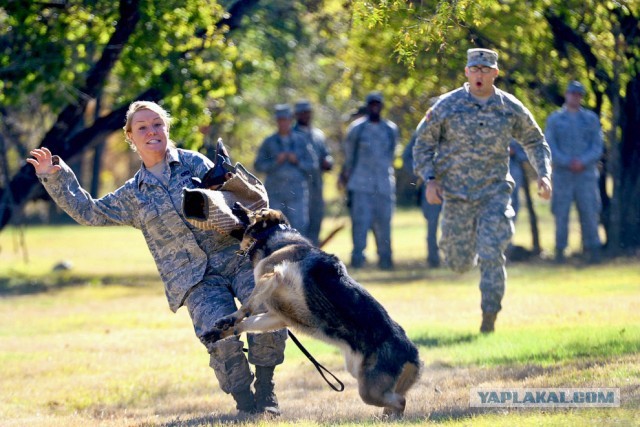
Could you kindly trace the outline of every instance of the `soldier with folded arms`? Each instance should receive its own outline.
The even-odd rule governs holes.
[[[556,228],[555,256],[556,262],[561,263],[565,260],[564,252],[567,246],[569,216],[571,205],[575,201],[579,215],[584,249],[588,263],[596,263],[600,261],[601,243],[598,230],[601,202],[598,184],[599,180],[598,163],[604,151],[602,132],[598,116],[594,112],[582,107],[582,101],[586,92],[583,85],[577,81],[571,81],[567,87],[565,94],[565,104],[561,109],[551,114],[547,120],[545,134],[552,151],[554,171],[553,181],[556,189],[552,201],[552,211],[554,215]]]

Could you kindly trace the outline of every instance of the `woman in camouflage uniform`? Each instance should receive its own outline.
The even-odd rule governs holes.
[[[212,344],[202,338],[210,329],[217,319],[236,311],[234,297],[242,301],[249,296],[254,286],[252,268],[249,261],[236,256],[238,240],[214,230],[203,230],[194,226],[185,219],[181,206],[183,188],[195,188],[194,178],[202,179],[208,170],[214,166],[210,160],[197,152],[177,149],[169,137],[170,116],[162,107],[152,102],[139,101],[133,103],[128,110],[124,130],[126,140],[143,161],[140,170],[121,187],[101,198],[95,200],[81,187],[73,172],[64,161],[44,147],[31,152],[32,158],[26,160],[35,167],[37,176],[56,203],[80,224],[97,226],[116,225],[130,225],[142,231],[165,286],[165,292],[172,312],[186,304],[197,334],[210,353],[210,363],[223,391],[232,394],[239,410],[248,413],[265,412],[279,414],[278,405],[274,393],[273,374],[275,365],[282,363],[287,330],[270,333],[249,335],[248,361],[242,351],[243,345],[238,339],[227,339]],[[255,393],[250,389],[254,378],[248,362],[255,365]]]

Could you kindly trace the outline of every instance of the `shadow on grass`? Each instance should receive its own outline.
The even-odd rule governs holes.
[[[237,425],[240,423],[245,423],[257,421],[260,418],[247,416],[248,417],[236,416],[226,414],[216,415],[212,414],[212,415],[203,416],[185,420],[178,419],[166,423],[154,424],[149,424],[145,423],[140,425],[140,427],[186,427],[207,426],[211,426],[225,424],[232,424]]]
[[[143,423],[139,427],[199,427],[231,424],[236,425],[254,426],[275,425],[330,425],[334,426],[343,425],[351,426],[356,425],[377,425],[390,422],[394,424],[399,422],[405,425],[423,425],[427,415],[416,415],[406,416],[400,419],[394,419],[386,420],[377,416],[365,415],[360,416],[354,415],[340,418],[339,420],[324,420],[314,421],[305,417],[300,419],[296,418],[272,418],[261,415],[247,416],[213,415],[205,416],[182,420],[180,419],[164,423],[152,424]],[[442,416],[438,418],[444,420],[452,417],[451,413],[444,412]],[[461,414],[461,417],[467,417],[469,414]]]
[[[465,333],[461,334],[454,334],[443,336],[436,336],[422,335],[411,339],[417,346],[430,348],[437,347],[444,347],[461,344],[475,342],[478,338],[480,334]]]
[[[374,264],[369,264],[362,268],[352,268],[347,263],[347,269],[350,275],[359,282],[363,284],[375,284],[400,286],[412,282],[423,280],[427,283],[431,281],[446,281],[448,285],[467,285],[469,280],[469,273],[459,274],[452,271],[445,267],[431,268],[426,267],[425,262],[414,260],[410,260],[396,263],[393,270],[381,270]],[[474,274],[473,269],[470,274]]]
[[[480,362],[496,366],[501,366],[532,362],[544,365],[558,363],[566,361],[579,361],[590,360],[594,358],[618,356],[640,353],[640,341],[631,337],[608,337],[604,340],[590,341],[573,340],[567,343],[563,343],[552,349],[526,354],[515,354],[511,356],[496,357],[496,356],[486,358]]]
[[[157,284],[161,280],[158,276],[150,274],[146,275],[124,276],[125,275],[102,276],[78,276],[65,273],[53,273],[45,277],[34,278],[22,275],[17,275],[8,277],[4,276],[0,277],[0,297],[4,297],[30,295],[58,291],[66,288],[86,286],[106,286],[115,285],[133,287],[143,287]]]
[[[383,420],[376,415],[357,413],[336,416],[323,414],[313,415],[302,412],[283,412],[282,418],[273,420],[260,415],[244,417],[229,413],[214,412],[203,416],[203,408],[199,407],[197,411],[183,410],[177,411],[169,407],[165,408],[166,412],[160,411],[160,415],[170,415],[174,420],[159,422],[148,421],[134,424],[140,427],[187,427],[225,425],[229,424],[247,426],[284,425],[343,425],[347,426],[360,425],[424,425],[428,422],[435,424],[445,424],[457,422],[467,425],[476,424],[474,417],[483,415],[498,414],[506,415],[504,408],[470,408],[468,402],[469,388],[477,385],[490,383],[497,387],[503,384],[513,388],[514,381],[522,387],[540,386],[534,381],[541,376],[548,378],[547,387],[561,387],[567,384],[557,383],[569,374],[576,375],[584,371],[587,378],[590,370],[613,362],[607,358],[603,358],[544,367],[530,364],[513,366],[502,366],[490,368],[480,367],[469,369],[447,368],[438,368],[439,373],[433,371],[427,374],[433,379],[428,381],[429,387],[446,389],[449,394],[446,400],[435,399],[432,405],[420,410],[406,414],[401,420]],[[622,405],[630,408],[635,407],[640,398],[640,387],[629,385],[622,388],[626,402]],[[302,396],[312,406],[315,396],[307,390]],[[532,409],[532,413],[538,413],[540,409]],[[517,413],[523,413],[525,409],[518,409]],[[480,420],[481,425],[491,425]],[[512,424],[517,425],[518,418]],[[633,363],[630,359],[627,363]]]

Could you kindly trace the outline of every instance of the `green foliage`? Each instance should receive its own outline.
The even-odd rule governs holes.
[[[389,31],[393,34],[394,51],[398,60],[411,68],[415,67],[416,58],[421,52],[446,50],[452,36],[460,26],[465,26],[467,22],[473,22],[475,16],[481,15],[485,8],[494,2],[486,0],[433,1],[425,2],[404,1],[400,0],[380,0],[372,2],[364,1],[355,2],[353,12],[356,22],[360,22],[370,30]]]
[[[172,129],[172,138],[182,145],[193,148],[202,143],[201,136],[197,131],[197,126],[209,124],[213,120],[211,109],[216,100],[225,98],[235,92],[234,77],[231,64],[237,53],[235,47],[228,45],[222,29],[215,28],[216,22],[222,18],[224,11],[220,5],[207,1],[194,0],[190,1],[145,2],[141,11],[140,31],[135,32],[114,73],[114,77],[119,83],[110,93],[117,104],[126,103],[132,95],[140,93],[150,87],[161,87],[167,95],[163,102],[175,119],[175,125]],[[126,76],[136,76],[132,80]]]
[[[55,110],[77,98],[77,88],[82,85],[85,74],[106,41],[105,37],[117,16],[117,3],[109,1],[96,1],[88,8],[81,2],[69,2],[66,8],[47,7],[37,2],[9,1],[0,14],[0,75],[3,86],[0,92],[0,104],[11,105],[23,101],[26,96],[39,90],[44,104]]]
[[[251,166],[259,143],[276,128],[272,116],[273,104],[307,98],[316,106],[314,123],[326,132],[337,159],[349,115],[371,90],[383,90],[385,97],[384,115],[397,123],[406,142],[434,98],[458,87],[466,80],[463,73],[468,47],[494,48],[499,51],[501,75],[497,85],[518,97],[532,111],[541,127],[549,114],[564,102],[562,95],[569,79],[583,80],[587,88],[586,105],[600,113],[613,145],[620,120],[612,106],[625,95],[625,84],[640,71],[640,38],[637,31],[640,3],[636,1],[526,0],[451,0],[317,0],[301,2],[262,0],[255,7],[246,9],[239,26],[231,33],[216,25],[230,8],[244,2],[196,0],[140,1],[140,19],[102,90],[102,113],[123,106],[149,89],[159,89],[164,95],[162,102],[176,119],[171,136],[181,146],[196,148],[223,136],[235,159]],[[29,148],[37,144],[65,105],[77,105],[88,74],[102,54],[123,8],[132,7],[136,2],[91,1],[33,2],[13,0],[0,5],[0,112],[14,131],[12,136]],[[204,135],[199,129],[210,124]]]
[[[638,44],[624,43],[614,34],[624,29],[629,17],[638,16],[638,3],[569,0],[493,1],[488,0],[426,1],[381,0],[344,2],[340,0],[284,3],[276,0],[264,0],[243,20],[240,31],[228,38],[224,29],[215,26],[232,2],[188,1],[140,2],[141,19],[111,74],[103,95],[105,108],[125,104],[151,86],[167,92],[164,102],[176,118],[173,137],[180,143],[194,148],[202,144],[202,136],[196,129],[203,124],[213,124],[212,137],[222,136],[233,142],[242,157],[251,152],[271,129],[270,108],[276,103],[305,97],[327,108],[319,114],[321,123],[329,124],[328,134],[341,138],[343,115],[354,108],[369,90],[382,89],[387,96],[388,115],[406,129],[415,129],[431,98],[459,86],[465,78],[461,75],[466,48],[476,46],[499,49],[504,87],[518,95],[541,121],[557,105],[566,82],[573,77],[592,82],[593,92],[604,92],[616,59],[630,72],[638,68]],[[76,100],[86,74],[98,59],[120,13],[116,1],[70,1],[55,3],[10,1],[0,8],[0,104],[18,110],[26,98],[36,93],[44,110],[55,115],[61,107]],[[550,14],[559,17],[587,41],[599,64],[596,73],[587,67],[581,53],[569,44],[555,45],[546,17]],[[599,111],[604,102],[596,97],[587,101]],[[618,86],[623,90],[626,73]]]
[[[172,137],[188,146],[201,143],[201,137],[194,127],[211,121],[211,103],[236,93],[232,63],[238,50],[225,39],[224,28],[216,29],[216,24],[223,16],[224,10],[218,3],[204,0],[185,1],[141,2],[140,9],[141,18],[111,74],[103,94],[105,106],[126,104],[150,87],[158,88],[168,95],[163,102],[177,120]],[[119,17],[118,2],[106,1],[67,1],[56,7],[35,2],[9,2],[0,12],[0,75],[3,86],[0,92],[0,102],[6,106],[18,108],[25,98],[34,93],[40,93],[42,106],[55,114],[64,106],[85,95],[78,92],[83,86],[88,71],[99,59]],[[123,7],[133,7],[125,3]]]

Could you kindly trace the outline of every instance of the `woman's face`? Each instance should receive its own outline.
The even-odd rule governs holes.
[[[150,110],[144,109],[136,112],[133,116],[131,122],[131,130],[127,135],[132,142],[146,167],[150,167],[165,159],[169,136],[165,122],[159,114]]]

